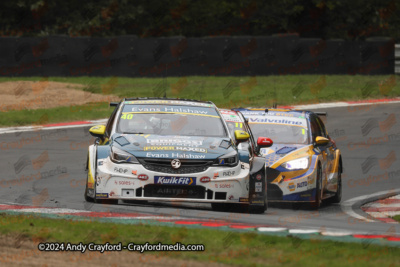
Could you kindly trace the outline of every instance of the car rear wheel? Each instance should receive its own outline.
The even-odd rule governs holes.
[[[339,203],[341,202],[342,194],[342,178],[341,180],[342,167],[343,166],[339,165],[337,177],[337,191],[333,197],[330,200],[331,203]]]
[[[84,193],[84,197],[85,201],[90,202],[94,203],[92,202],[94,202],[94,198],[88,196],[88,175],[90,174],[87,174],[86,183],[85,191]]]
[[[318,165],[316,183],[316,188],[315,201],[311,203],[311,207],[314,209],[318,209],[321,205],[322,201],[322,170],[320,165]]]

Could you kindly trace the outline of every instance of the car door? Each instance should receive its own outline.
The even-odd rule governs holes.
[[[310,124],[312,132],[312,142],[314,146],[315,149],[321,153],[322,157],[321,163],[322,167],[322,172],[323,176],[322,179],[323,183],[323,187],[325,187],[327,180],[328,159],[329,144],[322,146],[321,145],[317,146],[316,145],[315,141],[318,136],[326,137],[326,133],[324,133],[324,130],[319,119],[316,115],[312,114],[310,117]]]
[[[331,140],[327,145],[323,146],[318,146],[318,148],[321,152],[323,158],[322,167],[323,165],[323,170],[322,170],[324,175],[323,184],[325,188],[328,183],[329,175],[330,174],[331,174],[333,170],[335,159],[335,150],[334,152],[335,146],[334,144]],[[318,116],[314,115],[313,117],[313,121],[311,123],[313,131],[315,130],[315,136],[313,136],[313,140],[315,141],[316,136],[321,136],[329,139],[325,126],[323,122]]]
[[[335,152],[335,144],[331,141],[324,147],[325,154],[326,152],[327,162],[327,168],[326,170],[328,174],[331,173],[332,173],[334,165],[336,159],[335,158],[336,153]],[[330,138],[329,137],[324,124],[322,120],[317,116],[316,119],[319,126],[320,127],[322,136],[331,140]]]

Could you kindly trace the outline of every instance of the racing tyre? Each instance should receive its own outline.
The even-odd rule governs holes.
[[[90,202],[92,202],[93,204],[94,200],[93,198],[88,196],[88,181],[86,181],[86,185],[84,193],[84,197],[85,201]],[[88,177],[87,178],[88,180]]]
[[[96,203],[103,204],[118,204],[118,199],[100,199],[94,198],[94,202]],[[95,186],[94,184],[95,190],[94,188],[95,192],[94,194],[96,197],[96,180],[95,182]]]
[[[144,204],[148,204],[148,201],[146,200],[122,200],[123,203],[132,204],[137,204],[139,205]]]
[[[339,203],[341,202],[342,194],[342,178],[341,180],[342,167],[340,164],[338,169],[337,191],[334,196],[330,199],[330,203]]]
[[[228,212],[232,209],[231,208],[228,204],[224,203],[211,203],[212,210],[217,211],[224,212],[224,211]]]
[[[257,214],[261,214],[265,213],[266,209],[267,211],[268,206],[268,202],[266,198],[264,200],[264,205],[262,206],[252,206],[250,205],[249,209],[249,213]]]
[[[115,205],[118,204],[118,199],[95,199],[95,203],[106,204],[111,204]]]
[[[316,183],[316,190],[315,201],[311,203],[311,208],[316,209],[317,209],[321,206],[322,200],[322,170],[320,165],[318,165]]]

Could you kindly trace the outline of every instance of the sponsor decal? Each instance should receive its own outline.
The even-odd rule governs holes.
[[[249,199],[248,198],[244,198],[240,197],[239,200],[239,202],[249,202]]]
[[[224,165],[225,163],[224,159],[219,159],[219,165]]]
[[[234,188],[234,184],[226,183],[216,183],[215,186],[215,188],[226,188],[224,189],[230,188]]]
[[[173,157],[173,158],[192,159],[204,159],[205,157],[205,155],[188,154],[180,153],[173,153],[169,154],[155,153],[147,152],[146,155],[146,157],[153,158],[168,158]]]
[[[173,100],[135,100],[133,101],[125,101],[125,104],[158,104],[177,105],[198,106],[203,107],[212,107],[212,105],[211,104],[196,102],[185,101]]]
[[[211,181],[210,177],[204,176],[206,177],[201,177],[200,180],[200,182],[205,183],[207,183]]]
[[[128,185],[129,186],[134,185],[134,182],[132,181],[118,181],[118,185]]]
[[[257,174],[256,178],[257,180],[261,180],[262,179],[262,175],[261,174]]]
[[[207,153],[207,149],[203,148],[193,147],[188,147],[170,146],[146,146],[145,148],[144,146],[144,151],[153,150],[151,151],[165,150],[169,151],[170,150],[178,150],[188,152],[192,152]]]
[[[315,181],[314,177],[309,176],[307,180],[308,180],[308,184],[311,185],[315,183]]]
[[[196,185],[196,178],[194,177],[184,177],[166,176],[155,176],[154,179],[154,183],[157,184],[177,185]]]
[[[229,200],[233,200],[234,198],[233,194],[232,196],[231,194],[228,198]]]
[[[219,173],[217,172],[215,173],[214,174],[213,179],[215,179],[219,177]]]
[[[178,159],[173,159],[171,162],[171,164],[172,168],[177,169],[181,167],[181,161]]]
[[[103,161],[101,160],[99,160],[98,163],[99,166],[102,166],[103,165]]]
[[[302,182],[298,183],[297,184],[297,188],[301,188],[307,186],[308,182],[307,184],[307,181]]]
[[[254,200],[253,199],[252,204],[264,204],[264,201],[262,200]]]
[[[291,190],[291,192],[295,190],[296,188],[293,182],[292,182],[288,184],[288,188],[290,192]]]
[[[235,172],[236,171],[225,171],[227,172],[223,172],[223,176],[234,176]]]
[[[311,194],[301,194],[300,197],[311,197]]]
[[[132,174],[135,175],[137,175],[137,170],[132,170]]]
[[[234,115],[238,114],[234,111],[228,110],[220,109],[220,113],[223,114]]]
[[[144,181],[149,179],[149,177],[145,174],[140,174],[138,177],[138,179]]]
[[[96,193],[96,198],[100,198],[98,199],[103,198],[108,198],[108,196],[109,198],[108,193]]]
[[[233,114],[231,115],[226,114],[222,114],[225,121],[230,122],[236,123],[236,124],[240,123],[241,124],[242,122],[240,118],[239,117],[239,116]],[[237,127],[235,128],[243,128],[241,127],[235,126]]]
[[[307,126],[306,121],[305,119],[289,118],[291,119],[283,118],[269,118],[262,116],[264,117],[250,117],[249,119],[249,123],[264,123],[279,124],[296,125]]]
[[[262,192],[262,182],[256,182],[255,185],[255,192]]]
[[[188,139],[190,140],[180,139],[174,139],[168,138],[170,139],[147,139],[147,143],[154,146],[162,146],[160,145],[167,146],[173,146],[178,145],[176,146],[195,147],[200,146],[204,143],[203,142],[202,140],[196,140]]]
[[[147,113],[151,112],[158,113],[172,113],[183,114],[181,113],[192,115],[190,114],[197,115],[206,115],[214,117],[219,118],[219,116],[211,115],[208,114],[216,114],[214,110],[195,109],[188,107],[190,108],[172,107],[132,107],[131,112],[134,113]],[[124,112],[123,115],[124,113],[126,114],[128,112]]]
[[[128,171],[128,169],[118,168],[119,167],[114,167],[114,171],[120,173],[127,173]]]

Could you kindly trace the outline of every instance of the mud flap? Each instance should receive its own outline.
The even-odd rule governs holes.
[[[265,158],[255,158],[253,162],[252,166],[250,170],[249,193],[249,199],[250,207],[260,207],[258,208],[264,207],[266,211],[267,199],[267,186],[266,179]]]

